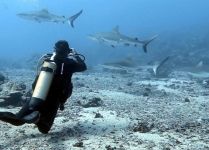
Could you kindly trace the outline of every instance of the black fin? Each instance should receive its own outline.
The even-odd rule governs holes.
[[[151,39],[150,39],[146,41],[145,40],[142,46],[145,53],[147,53],[147,45],[155,39],[156,39],[158,35],[153,36]]]
[[[157,67],[156,70],[156,76],[158,73],[159,68],[160,68],[164,65],[162,64],[166,64],[164,63],[169,60],[170,56],[168,56],[164,59],[163,59]]]
[[[142,44],[144,45],[142,46],[145,53],[147,53],[147,47],[148,43],[144,43],[146,44]]]
[[[117,33],[117,34],[121,33],[119,31],[119,26],[117,24],[117,26],[113,28],[113,32]]]
[[[0,112],[0,120],[11,124],[17,126],[23,125],[25,122],[17,117],[16,115],[10,112]]]
[[[74,21],[82,14],[83,10],[80,10],[79,12],[69,18],[70,24],[73,29],[74,27]]]

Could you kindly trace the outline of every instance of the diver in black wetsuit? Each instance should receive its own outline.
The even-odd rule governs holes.
[[[0,120],[4,121],[17,126],[22,125],[25,123],[32,123],[36,124],[40,132],[47,134],[49,130],[50,130],[52,126],[57,113],[58,109],[64,110],[64,105],[67,99],[71,96],[73,87],[71,80],[73,73],[85,71],[87,69],[85,64],[84,59],[80,59],[82,55],[76,53],[73,49],[69,48],[68,42],[64,40],[59,40],[55,45],[55,54],[54,61],[57,66],[50,86],[49,91],[45,100],[41,102],[37,102],[33,105],[31,105],[31,100],[25,103],[24,105],[18,113],[14,114],[10,112],[0,112]],[[38,74],[35,80],[32,85],[32,89],[34,90],[39,76]],[[52,55],[48,54],[43,57],[44,60],[49,60]]]

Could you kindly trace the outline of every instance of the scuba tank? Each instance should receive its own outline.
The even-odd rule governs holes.
[[[29,109],[33,110],[38,108],[46,98],[48,94],[50,88],[54,75],[55,71],[57,67],[56,63],[54,62],[54,58],[56,55],[56,53],[53,53],[53,54],[49,60],[44,60],[44,61],[41,68],[36,84],[33,92],[32,97],[29,103]]]

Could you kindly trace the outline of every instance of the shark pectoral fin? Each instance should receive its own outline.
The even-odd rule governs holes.
[[[68,19],[68,23],[70,24],[73,29],[74,27],[74,21],[82,14],[83,10],[80,10],[79,12],[72,16]]]

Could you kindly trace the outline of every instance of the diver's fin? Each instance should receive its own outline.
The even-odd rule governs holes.
[[[74,21],[82,14],[83,10],[80,10],[79,12],[72,16],[68,19],[68,23],[70,24],[73,29],[74,27]]]
[[[16,126],[23,125],[25,122],[17,117],[16,115],[10,112],[0,112],[0,120],[11,124]]]
[[[10,112],[0,112],[0,120],[11,124],[16,126],[23,125],[25,123],[34,123],[38,121],[40,116],[40,113],[37,111],[35,111],[27,115],[22,118],[17,117],[16,115]]]
[[[157,35],[153,36],[151,39],[144,41],[143,40],[143,45],[142,46],[145,53],[147,53],[147,45],[159,36]]]

